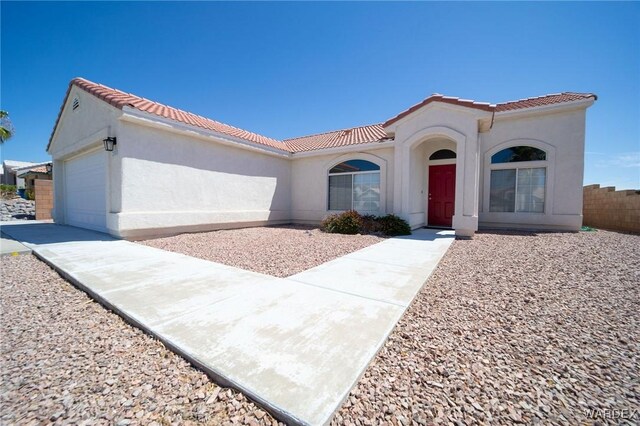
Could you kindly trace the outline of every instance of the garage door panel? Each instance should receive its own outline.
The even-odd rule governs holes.
[[[65,200],[66,222],[70,225],[102,231],[106,231],[106,153],[100,150],[95,152],[86,154],[65,162]]]

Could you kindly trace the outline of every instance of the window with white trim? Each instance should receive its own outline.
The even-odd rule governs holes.
[[[537,148],[528,146],[517,146],[502,150],[495,154],[491,158],[490,193],[489,212],[513,212],[544,213],[546,180],[547,171],[546,162],[547,158],[546,152]]]
[[[328,181],[328,210],[356,210],[362,212],[376,212],[380,210],[380,166],[367,160],[354,159],[337,164],[329,170]]]

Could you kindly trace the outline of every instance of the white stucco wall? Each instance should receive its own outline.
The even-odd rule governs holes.
[[[160,129],[123,121],[119,131],[117,152],[122,162],[120,191],[116,196],[120,201],[111,205],[121,207],[112,209],[108,217],[109,227],[123,237],[155,236],[179,232],[288,222],[290,218],[291,199],[290,184],[290,161],[286,159],[221,144],[215,141],[165,131]]]
[[[53,218],[58,223],[65,224],[65,183],[64,178],[65,161],[99,148],[103,145],[102,140],[108,136],[114,136],[118,131],[121,111],[73,86],[64,106],[63,111],[49,148],[53,161],[54,201]],[[111,202],[110,189],[118,185],[118,181],[110,182],[110,177],[119,174],[119,158],[111,153],[102,152],[107,159],[107,169],[105,186],[108,192],[103,195],[107,198],[107,210]],[[72,106],[74,99],[79,99],[79,108],[73,111]]]
[[[406,219],[413,228],[425,225],[424,193],[427,189],[424,177],[427,168],[426,151],[430,141],[436,140],[440,141],[445,140],[455,144],[456,160],[456,179],[455,212],[453,219],[453,226],[459,236],[471,236],[477,230],[478,224],[479,147],[478,140],[478,120],[491,118],[491,113],[485,111],[440,103],[432,103],[418,110],[387,127],[387,131],[395,135],[395,143],[394,212]]]
[[[368,149],[354,147],[354,151],[304,157],[294,157],[291,163],[291,219],[298,223],[317,223],[330,213],[327,200],[328,194],[328,172],[330,168],[341,162],[354,159],[361,159],[373,162],[380,166],[381,180],[381,210],[372,214],[381,214],[392,213],[393,207],[393,177],[394,173],[393,148],[373,149],[374,145]]]
[[[582,188],[583,180],[585,127],[586,109],[579,109],[526,117],[502,118],[498,115],[490,132],[481,135],[480,209],[480,227],[498,227],[579,230],[582,224]],[[498,213],[489,211],[490,157],[501,149],[519,145],[527,145],[539,148],[547,152],[547,161],[538,165],[547,168],[547,175],[545,193],[545,213],[524,213],[510,212]],[[512,163],[520,167],[526,167],[526,163]]]

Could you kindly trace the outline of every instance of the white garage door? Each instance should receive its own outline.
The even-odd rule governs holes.
[[[106,232],[106,164],[107,154],[102,149],[75,158],[65,162],[64,170],[65,188],[65,215],[67,224],[90,229]]]

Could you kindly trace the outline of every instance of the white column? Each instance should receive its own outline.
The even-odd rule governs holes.
[[[403,187],[402,174],[403,165],[402,160],[402,148],[401,144],[395,144],[394,147],[394,175],[393,184],[394,188],[393,193],[393,213],[403,218],[402,204],[402,200],[403,196],[402,191]]]
[[[478,133],[468,136],[462,141],[458,141],[457,148],[456,181],[456,199],[455,214],[453,218],[453,226],[457,236],[471,238],[478,229],[479,183],[479,171],[480,167]]]

